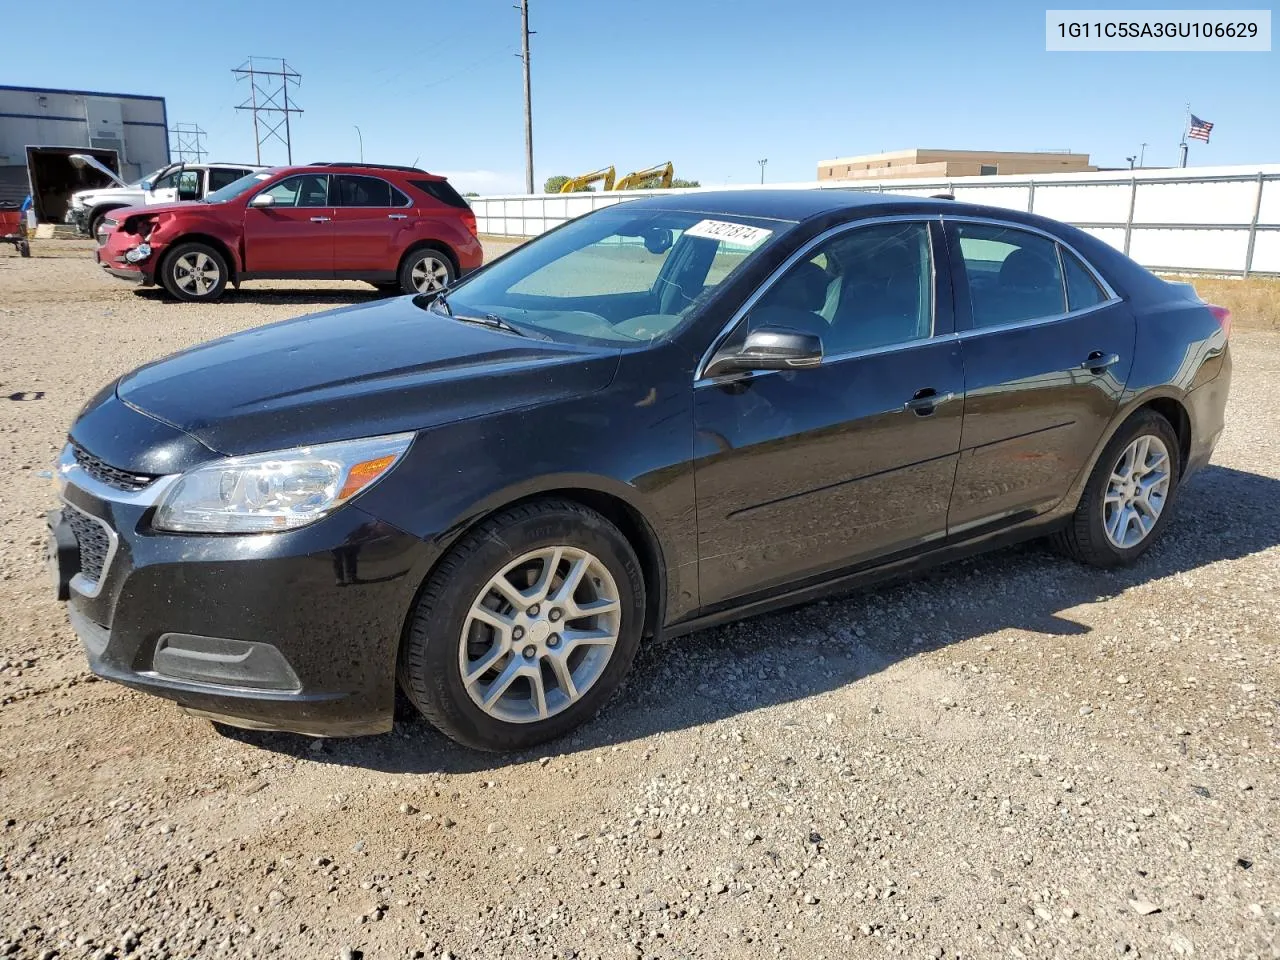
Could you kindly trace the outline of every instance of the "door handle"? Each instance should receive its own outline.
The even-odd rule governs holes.
[[[938,406],[954,399],[956,394],[950,392],[939,394],[934,388],[925,388],[916,392],[912,399],[904,403],[904,409],[913,412],[918,416],[930,416]]]
[[[389,214],[387,219],[394,220],[400,220],[407,219],[407,214]]]
[[[1105,354],[1100,351],[1091,352],[1087,359],[1079,364],[1079,368],[1096,374],[1100,374],[1121,360],[1118,354]]]
[[[310,218],[311,222],[317,223],[329,222],[331,218],[324,216],[314,216]]]

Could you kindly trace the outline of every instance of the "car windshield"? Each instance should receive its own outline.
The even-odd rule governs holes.
[[[166,165],[154,171],[139,179],[132,181],[127,185],[130,187],[136,187],[140,188],[144,182],[149,182],[154,183],[161,173],[168,169],[173,164],[166,164]]]
[[[270,172],[258,172],[246,175],[217,190],[208,193],[204,198],[204,203],[222,203],[234,199],[272,175]]]
[[[647,343],[671,333],[718,286],[755,255],[794,226],[794,222],[681,211],[629,210],[625,204],[585,216],[526,244],[447,293],[447,305],[435,303],[433,308],[465,318],[499,320],[557,339],[624,344]],[[424,308],[434,304],[432,295],[421,295],[416,302]]]

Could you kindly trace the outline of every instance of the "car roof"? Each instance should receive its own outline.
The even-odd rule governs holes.
[[[795,221],[840,211],[856,211],[870,214],[877,208],[918,208],[921,213],[955,210],[954,201],[929,199],[833,188],[809,189],[751,189],[704,191],[648,197],[632,201],[627,205],[631,209],[639,208],[733,215]]]
[[[442,176],[414,167],[396,165],[354,162],[317,162],[308,164],[277,166],[269,170],[273,174],[314,172],[318,174],[323,173],[349,173],[390,178],[401,177],[413,177],[434,180],[446,180]]]

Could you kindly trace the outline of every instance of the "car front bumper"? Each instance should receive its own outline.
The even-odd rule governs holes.
[[[189,713],[248,728],[290,731],[319,736],[347,736],[385,732],[391,728],[395,693],[395,662],[403,626],[413,601],[426,551],[423,542],[348,505],[313,525],[284,533],[248,535],[186,535],[155,532],[149,525],[157,503],[175,477],[162,477],[140,493],[122,493],[98,481],[78,465],[68,447],[58,465],[61,509],[50,514],[50,565],[60,593],[68,596],[68,617],[82,643],[91,669],[102,678],[172,700]]]
[[[115,230],[108,233],[106,243],[94,250],[95,262],[105,270],[117,278],[144,285],[154,284],[154,272],[163,252],[163,245],[149,246],[150,253],[144,259],[134,262],[128,261],[126,254],[140,246],[144,241],[140,237]]]

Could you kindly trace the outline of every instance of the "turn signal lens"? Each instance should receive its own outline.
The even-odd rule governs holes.
[[[339,494],[339,499],[345,500],[351,497],[382,475],[397,460],[397,455],[388,455],[353,465],[348,472],[345,482]]]

